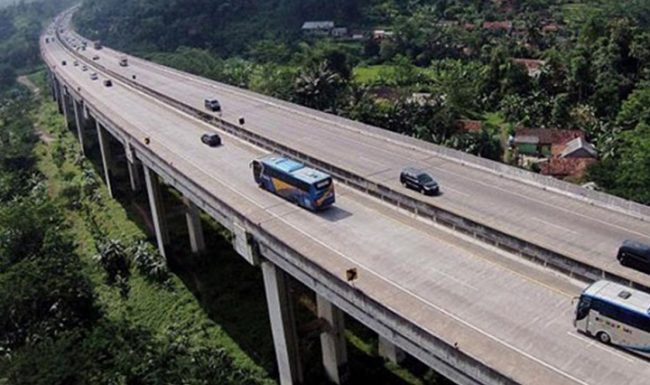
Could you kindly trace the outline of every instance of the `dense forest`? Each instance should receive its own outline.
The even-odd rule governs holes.
[[[507,140],[521,128],[570,130],[585,138],[596,149],[598,162],[590,160],[587,172],[561,176],[580,184],[592,180],[603,190],[646,204],[650,203],[650,164],[648,127],[648,104],[644,102],[650,92],[650,3],[642,0],[615,1],[523,0],[377,0],[333,1],[323,8],[319,1],[259,0],[241,2],[197,0],[189,3],[144,1],[87,0],[74,21],[84,35],[105,40],[108,44],[184,70],[428,140],[482,156],[539,171],[547,163],[572,163],[568,160],[534,158],[532,163]],[[315,36],[300,30],[304,21],[327,20],[347,29],[345,36]],[[478,122],[479,130],[462,129],[465,121]]]
[[[0,91],[9,89],[15,82],[17,72],[28,71],[41,64],[38,43],[38,39],[45,22],[48,18],[52,17],[66,6],[73,4],[72,0],[53,0],[44,2],[16,2],[16,5],[4,7],[0,5]]]

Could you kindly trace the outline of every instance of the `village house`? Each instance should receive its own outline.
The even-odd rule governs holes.
[[[501,31],[509,33],[513,30],[513,23],[510,21],[487,21],[483,22],[482,27],[484,30],[497,31]]]
[[[306,35],[317,36],[329,36],[334,28],[335,26],[333,21],[305,21],[301,29]]]
[[[532,59],[514,58],[513,62],[524,67],[530,77],[536,77],[540,75],[542,71],[542,67],[543,67],[546,61]]]
[[[584,138],[584,132],[580,130],[539,129],[523,128],[519,128],[515,131],[514,144],[519,154],[530,156],[545,157],[549,157],[553,155],[559,155],[565,148],[567,143],[574,139],[579,137]]]
[[[374,30],[373,33],[373,39],[378,40],[384,40],[384,39],[392,37],[394,34],[395,33],[391,31],[381,30]]]
[[[344,27],[336,27],[331,30],[331,36],[335,38],[344,38],[348,37],[348,29]]]
[[[483,126],[483,122],[478,120],[461,119],[457,121],[457,127],[460,132],[474,133],[479,132],[482,130]]]

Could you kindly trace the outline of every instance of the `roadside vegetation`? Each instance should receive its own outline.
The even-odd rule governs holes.
[[[0,384],[98,384],[131,383],[147,384],[170,383],[270,384],[274,383],[260,366],[238,347],[225,330],[209,319],[193,295],[169,269],[140,228],[129,219],[127,211],[109,197],[93,164],[80,154],[73,134],[67,130],[55,104],[30,95],[23,89],[16,91],[11,99],[3,99],[0,162]],[[44,72],[31,77],[45,93]]]
[[[647,105],[641,102],[650,88],[650,4],[641,0],[612,0],[432,1],[362,0],[333,2],[323,9],[314,1],[288,1],[278,8],[273,1],[246,3],[199,1],[180,7],[164,2],[133,1],[126,5],[116,0],[88,0],[74,21],[82,34],[170,66],[325,111],[331,112],[481,156],[538,170],[540,164],[528,164],[507,140],[519,128],[578,130],[598,150],[597,160],[587,171],[566,177],[575,182],[593,181],[604,190],[648,205],[650,167],[645,149],[650,139],[644,126]],[[349,29],[345,37],[312,36],[300,31],[303,21],[328,20]],[[480,122],[475,130],[464,129],[462,121]]]

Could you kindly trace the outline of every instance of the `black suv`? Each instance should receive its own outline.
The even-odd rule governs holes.
[[[439,194],[439,185],[429,174],[424,171],[412,167],[408,167],[403,169],[400,175],[400,182],[405,186],[413,189],[427,195],[435,195]]]
[[[219,102],[215,99],[206,99],[205,98],[204,103],[205,108],[214,112],[221,112],[221,107]]]
[[[631,240],[625,240],[620,247],[617,256],[618,261],[625,266],[638,267],[645,271],[646,270],[650,269],[650,245]]]
[[[201,136],[201,141],[205,144],[211,147],[215,147],[220,145],[221,143],[221,138],[215,133],[206,133]]]

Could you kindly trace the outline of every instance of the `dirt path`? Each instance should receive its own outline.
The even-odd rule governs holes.
[[[18,82],[23,85],[27,87],[30,91],[36,95],[39,95],[41,91],[30,79],[25,76],[19,76],[17,79]]]
[[[40,88],[35,85],[30,79],[25,76],[20,76],[16,79],[19,83],[25,86],[37,97],[39,96],[41,91]],[[51,143],[56,139],[48,133],[43,130],[39,127],[35,125],[34,128],[40,139],[40,140],[49,145]]]

